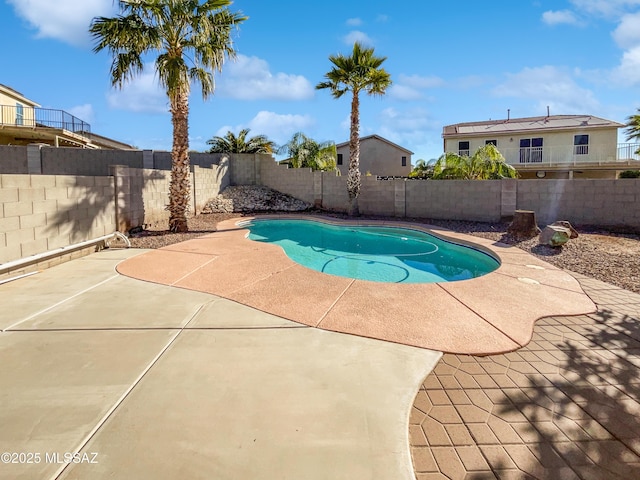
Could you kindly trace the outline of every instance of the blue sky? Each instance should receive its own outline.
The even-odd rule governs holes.
[[[222,73],[216,75],[216,94],[205,102],[195,87],[191,94],[190,147],[204,152],[208,138],[249,127],[252,135],[265,134],[280,145],[299,130],[319,141],[333,140],[338,143],[348,140],[350,99],[333,99],[328,92],[313,89],[330,67],[329,54],[348,53],[356,39],[374,48],[378,55],[388,57],[384,65],[394,83],[385,96],[361,98],[361,135],[379,134],[415,152],[412,160],[434,158],[442,154],[442,126],[454,123],[506,118],[509,108],[511,118],[544,115],[548,106],[552,114],[591,114],[623,123],[640,105],[640,0],[479,0],[435,1],[327,0],[323,2],[236,0],[231,7],[250,17],[234,35],[239,59],[226,64]],[[111,59],[106,52],[95,54],[87,30],[92,17],[116,14],[116,2],[105,0],[0,0],[0,42],[4,46],[0,81],[45,107],[65,110],[90,123],[94,132],[146,149],[171,150],[171,126],[165,94],[157,87],[152,66],[122,90],[111,89],[108,72]]]

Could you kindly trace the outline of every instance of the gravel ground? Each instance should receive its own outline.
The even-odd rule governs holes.
[[[455,231],[502,242],[522,249],[547,262],[564,269],[585,275],[640,294],[640,231],[611,231],[585,226],[574,225],[579,234],[578,238],[571,240],[561,248],[555,248],[539,245],[537,237],[524,241],[517,241],[506,233],[509,223],[486,223],[421,219],[405,219],[405,220],[436,225]],[[157,248],[193,238],[216,231],[216,223],[227,219],[244,216],[240,213],[213,213],[199,215],[188,220],[190,232],[183,234],[176,234],[163,230],[148,230],[132,235],[130,239],[133,247],[140,248]],[[384,217],[365,217],[378,220]],[[332,215],[341,218],[348,218],[343,215]]]

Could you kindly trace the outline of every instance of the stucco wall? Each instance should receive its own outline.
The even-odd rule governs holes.
[[[480,147],[484,146],[488,140],[497,140],[497,147],[509,164],[520,165],[520,139],[543,138],[543,153],[541,167],[545,164],[562,163],[615,162],[617,153],[617,128],[601,129],[593,129],[589,128],[555,132],[536,132],[526,133],[516,132],[503,135],[490,134],[486,136],[478,136],[470,137],[464,136],[447,138],[444,143],[445,151],[458,153],[459,141],[469,141],[469,150],[470,156]],[[589,145],[588,154],[574,155],[574,136],[583,134],[589,135]]]
[[[389,176],[407,176],[411,171],[411,154],[388,143],[379,139],[374,138],[362,139],[360,145],[360,170],[364,176],[369,171],[372,175]],[[343,155],[343,165],[338,166],[343,176],[348,172],[349,160],[349,149],[348,144],[337,148],[337,153]],[[406,166],[402,167],[402,157],[406,156]]]

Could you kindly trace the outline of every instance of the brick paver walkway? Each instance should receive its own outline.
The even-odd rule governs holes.
[[[436,368],[425,380],[415,400],[410,421],[410,438],[416,479],[583,479],[640,479],[640,295],[576,274],[585,291],[598,306],[598,313],[584,316],[547,318],[537,321],[531,344],[513,353],[485,357],[445,354]]]

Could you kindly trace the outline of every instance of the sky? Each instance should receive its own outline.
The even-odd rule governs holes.
[[[553,114],[588,114],[624,123],[640,106],[640,0],[408,0],[393,2],[378,0],[326,0],[321,2],[293,0],[236,0],[229,8],[249,17],[232,35],[238,58],[225,64],[222,73],[215,73],[215,94],[204,102],[198,87],[193,86],[190,101],[190,149],[206,152],[208,139],[250,127],[250,136],[262,134],[282,146],[298,131],[319,141],[347,142],[349,135],[350,96],[334,99],[328,91],[314,89],[331,67],[329,54],[349,54],[356,40],[374,49],[376,54],[387,58],[383,65],[394,81],[384,96],[361,95],[361,136],[377,134],[412,151],[414,160],[438,158],[443,152],[442,129],[447,124],[495,119],[526,117]],[[154,75],[154,56],[147,57],[145,71],[121,89],[111,87],[109,73],[111,59],[107,51],[95,53],[88,29],[93,17],[117,15],[118,1],[109,0],[0,0],[0,44],[4,45],[0,81],[45,108],[62,109],[91,124],[93,132],[145,149],[171,150],[172,132],[168,102]],[[626,141],[621,128],[619,142]]]

